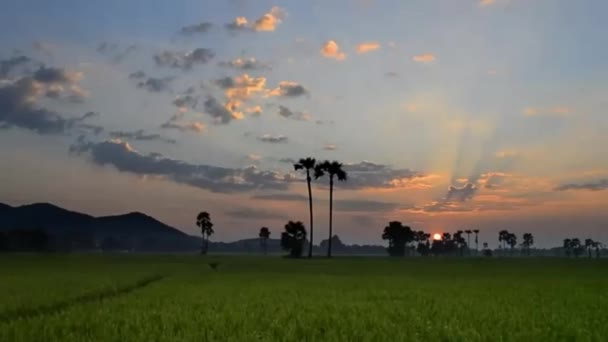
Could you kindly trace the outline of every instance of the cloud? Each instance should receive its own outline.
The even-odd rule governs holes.
[[[336,186],[353,189],[389,189],[408,188],[413,185],[414,181],[419,178],[425,177],[425,175],[408,169],[394,169],[387,165],[373,163],[373,162],[364,161],[357,163],[344,165],[344,169],[348,174],[348,182],[338,182]]]
[[[109,132],[110,137],[114,138],[123,139],[135,140],[142,141],[158,141],[167,143],[171,144],[175,144],[177,142],[173,139],[167,138],[157,134],[146,133],[145,131],[140,129],[135,131],[113,131]]]
[[[336,211],[349,212],[389,212],[397,209],[401,206],[397,203],[375,201],[371,200],[336,200],[334,203],[334,207]]]
[[[227,99],[238,100],[242,100],[242,101],[250,99],[254,95],[266,91],[265,84],[266,86],[266,78],[262,77],[252,77],[247,74],[243,74],[234,78],[230,77],[226,77],[213,81],[217,86],[224,90],[224,93]]]
[[[193,25],[186,26],[181,28],[179,31],[180,34],[187,36],[192,36],[192,35],[205,33],[209,31],[213,28],[213,24],[209,22],[201,22],[201,23]]]
[[[235,101],[228,101],[223,105],[215,98],[209,95],[204,102],[204,112],[210,116],[214,119],[216,124],[227,124],[234,120],[244,119],[242,112],[238,112],[237,110],[240,103]]]
[[[309,197],[302,195],[297,194],[281,193],[276,193],[274,194],[260,194],[252,196],[251,199],[261,200],[280,201],[307,201]]]
[[[41,67],[30,76],[26,76],[13,80],[6,80],[0,83],[0,126],[4,128],[17,127],[34,131],[40,134],[62,134],[76,128],[89,129],[83,126],[83,121],[95,115],[92,111],[79,117],[68,118],[52,110],[37,106],[38,99],[45,97],[55,100],[67,100],[71,102],[81,101],[79,92],[85,92],[78,87],[77,83],[82,77],[82,73],[69,71],[64,69]]]
[[[247,31],[251,30],[248,26],[248,22],[246,18],[241,16],[239,17],[234,18],[232,22],[225,25],[226,29],[232,32]]]
[[[262,113],[262,107],[258,105],[251,107],[247,107],[245,110],[246,113],[249,113],[253,115],[254,116],[260,116]]]
[[[291,158],[282,158],[278,160],[280,161],[278,162],[290,164],[295,164],[296,162],[296,160]]]
[[[198,101],[198,98],[191,95],[180,95],[174,99],[173,103],[178,109],[178,111],[183,112],[187,111],[190,108],[194,110],[196,106]]]
[[[247,192],[255,190],[277,190],[284,191],[294,179],[290,174],[282,174],[277,172],[260,170],[254,166],[237,169],[190,163],[168,158],[158,153],[143,154],[134,149],[130,144],[118,139],[95,143],[80,141],[69,149],[74,153],[88,155],[92,163],[99,165],[111,165],[120,171],[138,175],[144,175],[159,176],[177,183],[184,184],[218,193],[230,193]]]
[[[54,45],[50,43],[41,41],[36,41],[32,43],[32,47],[34,50],[52,57],[57,47]]]
[[[301,85],[296,82],[290,81],[280,81],[278,87],[268,91],[265,96],[275,96],[292,97],[296,97],[306,95],[309,93],[307,89]]]
[[[253,70],[263,70],[270,69],[269,66],[262,63],[255,58],[251,57],[252,58],[238,58],[231,61],[225,62],[219,62],[219,66],[240,70],[246,71]]]
[[[274,31],[276,27],[286,16],[286,12],[282,9],[276,6],[272,7],[270,11],[266,13],[255,21],[252,26],[255,31]]]
[[[302,112],[295,112],[284,106],[280,105],[279,108],[279,115],[285,118],[290,119],[301,121],[308,121],[312,120],[312,118],[309,114]]]
[[[323,150],[330,151],[332,151],[337,150],[337,146],[333,144],[327,144],[323,146]]]
[[[206,64],[215,57],[215,53],[211,49],[205,48],[197,48],[189,52],[178,52],[166,50],[160,52],[153,56],[154,61],[158,66],[175,68],[180,69],[185,71],[190,70],[193,66],[198,65]]]
[[[494,0],[479,0],[479,5],[483,7],[483,6],[487,6],[492,4],[496,1]]]
[[[273,136],[269,134],[265,134],[256,138],[258,139],[256,140],[267,143],[284,143],[288,142],[288,137],[281,135]]]
[[[387,72],[385,73],[385,77],[390,78],[395,78],[399,77],[399,74],[397,72],[391,71],[392,72]]]
[[[168,121],[160,126],[160,128],[165,129],[173,129],[184,132],[188,132],[201,133],[205,131],[205,126],[203,123],[196,121],[184,121],[184,112],[178,112],[171,117]]]
[[[253,220],[264,219],[287,219],[287,216],[285,214],[277,213],[276,211],[272,211],[261,209],[257,209],[251,208],[243,207],[234,209],[224,212],[224,214],[230,217],[238,219],[248,220],[255,219]]]
[[[0,78],[4,78],[10,76],[14,70],[21,70],[24,66],[27,70],[27,67],[31,66],[35,62],[30,58],[23,55],[18,55],[20,56],[15,56],[5,60],[0,60]]]
[[[111,58],[114,62],[118,63],[125,59],[128,56],[137,50],[137,45],[133,44],[127,46],[123,46],[117,43],[101,42],[97,48],[97,52],[103,55]]]
[[[551,116],[566,116],[572,113],[572,109],[568,107],[562,106],[556,106],[547,108],[532,107],[528,107],[523,110],[523,114],[530,117],[533,116],[538,116],[542,115]]]
[[[426,54],[417,55],[413,56],[412,59],[414,62],[425,63],[425,64],[430,63],[435,61],[435,56],[429,53],[424,53]]]
[[[166,77],[162,78],[148,77],[150,78],[145,78],[138,82],[137,85],[138,88],[147,90],[148,91],[157,93],[162,92],[171,91],[170,84],[174,79],[174,77]],[[135,74],[130,74],[133,75]]]
[[[448,189],[445,199],[445,201],[450,202],[456,201],[457,202],[464,202],[471,199],[474,195],[477,190],[476,184],[468,183],[463,186],[464,187],[459,188],[455,186],[451,185]]]
[[[370,52],[376,50],[380,48],[380,44],[377,42],[364,42],[357,45],[356,48],[357,53],[362,54]]]
[[[597,191],[608,190],[608,179],[602,179],[598,181],[593,183],[589,183],[573,184],[575,183],[564,184],[554,188],[555,191],[581,190],[593,191]]]
[[[346,57],[345,53],[341,52],[339,47],[337,43],[333,40],[329,40],[323,44],[320,50],[321,55],[328,58],[332,58],[339,61],[344,60]]]

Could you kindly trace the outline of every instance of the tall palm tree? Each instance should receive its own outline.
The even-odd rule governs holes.
[[[472,232],[473,231],[468,229],[464,231],[467,236],[467,249],[469,256],[470,254],[470,235]]]
[[[528,257],[529,255],[530,257],[530,249],[531,247],[534,243],[534,239],[532,234],[530,233],[524,233],[523,236],[523,245],[526,249]]]
[[[506,230],[501,230],[499,233],[499,246],[500,244],[503,250],[506,249],[506,244],[509,236],[509,232]]]
[[[310,232],[308,257],[312,259],[313,243],[313,207],[311,185],[311,177],[310,172],[314,170],[316,165],[316,159],[309,157],[307,158],[301,158],[298,162],[294,164],[294,170],[305,170],[308,190],[309,202],[309,210],[310,218],[309,216]]]
[[[267,227],[262,227],[260,230],[259,234],[260,242],[264,255],[268,254],[267,253],[267,242],[269,238],[271,233]]]
[[[332,243],[333,229],[332,231],[333,215],[333,196],[334,176],[339,181],[347,181],[347,173],[342,169],[343,165],[336,161],[324,161],[324,162],[315,166],[315,179],[319,178],[326,174],[328,174],[330,182],[329,215],[329,241],[327,255],[329,259],[331,257]]]
[[[200,212],[197,216],[196,220],[196,224],[201,230],[202,237],[201,254],[205,255],[208,251],[209,238],[214,232],[213,228],[213,224],[211,221],[209,212]]]
[[[478,250],[478,235],[480,231],[478,230],[480,229],[474,229],[473,231],[475,235],[476,252],[477,254]]]

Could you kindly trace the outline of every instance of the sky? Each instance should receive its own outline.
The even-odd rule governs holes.
[[[496,247],[498,231],[506,229],[519,235],[531,231],[539,247],[555,246],[567,237],[590,238],[608,243],[608,135],[608,42],[607,3],[599,1],[541,0],[298,1],[208,0],[160,1],[8,0],[0,14],[0,39],[0,201],[14,206],[44,201],[97,216],[142,211],[190,234],[198,234],[195,218],[199,211],[210,211],[217,232],[212,239],[227,241],[256,237],[260,227],[267,226],[276,238],[288,220],[300,220],[309,226],[305,174],[293,170],[293,162],[304,157],[341,161],[350,178],[335,187],[334,231],[345,243],[380,244],[383,227],[393,220],[433,233],[479,228],[481,241]],[[315,244],[328,237],[328,178],[314,181]]]

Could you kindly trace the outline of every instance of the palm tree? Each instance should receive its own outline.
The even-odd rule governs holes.
[[[573,238],[571,241],[571,248],[576,258],[578,258],[582,252],[583,247],[582,246],[579,238]]]
[[[336,177],[338,181],[347,181],[347,173],[343,169],[342,164],[336,161],[328,162],[330,161],[324,161],[324,162],[315,166],[315,180],[321,177],[327,173],[329,177],[330,181],[329,216],[329,241],[327,255],[329,259],[331,256],[332,246],[331,239],[333,235],[332,225],[333,213],[333,195],[334,177]]]
[[[311,185],[311,177],[310,172],[315,169],[316,163],[316,159],[309,157],[307,158],[301,158],[298,162],[294,164],[294,170],[305,170],[308,190],[309,202],[309,210],[310,218],[309,216],[310,233],[309,246],[308,257],[312,259],[313,243],[313,207]]]
[[[269,238],[271,233],[267,227],[264,227],[260,228],[259,236],[260,240],[260,244],[264,255],[268,254],[267,253],[267,242]]]
[[[511,233],[510,232],[507,236],[507,238],[506,242],[510,247],[512,256],[514,248],[516,246],[517,242],[517,237],[515,234]]]
[[[591,250],[593,246],[594,248],[594,241],[592,239],[588,238],[586,239],[585,240],[585,247],[587,250],[588,254],[588,258],[590,258],[592,257],[592,253]]]
[[[572,240],[568,238],[567,238],[563,240],[563,247],[565,251],[567,257],[570,257],[572,246]]]
[[[295,222],[290,220],[285,226],[285,231],[281,235],[281,245],[283,249],[290,251],[290,257],[295,258],[301,257],[303,250],[303,246],[305,242],[306,238],[306,231],[303,223],[299,221]]]
[[[530,248],[534,243],[534,239],[532,234],[530,233],[524,233],[523,236],[523,242],[522,244],[525,248],[527,252],[527,255],[530,256]]]
[[[470,235],[472,232],[473,231],[468,229],[464,231],[467,236],[467,249],[469,256],[470,254]]]
[[[208,251],[209,238],[214,232],[213,228],[213,224],[211,221],[209,212],[200,212],[197,217],[196,224],[201,230],[202,237],[201,254],[205,255]]]
[[[473,231],[475,235],[476,252],[477,255],[478,249],[478,235],[480,231],[478,230],[480,229],[474,229]]]

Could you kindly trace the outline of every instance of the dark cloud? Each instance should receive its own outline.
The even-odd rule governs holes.
[[[145,71],[144,73],[142,70],[134,72],[128,75],[129,79],[133,79],[138,80],[145,79],[146,77]]]
[[[109,133],[110,137],[115,138],[132,140],[145,141],[158,141],[167,143],[172,144],[176,144],[176,140],[164,137],[159,134],[146,133],[144,130],[137,130],[135,131],[113,131]]]
[[[287,190],[289,183],[296,180],[289,174],[281,174],[277,172],[260,170],[254,166],[238,169],[219,167],[201,164],[195,164],[167,158],[158,153],[143,154],[137,151],[127,143],[120,140],[113,140],[95,143],[80,141],[69,149],[74,153],[89,155],[92,162],[98,165],[111,165],[120,171],[140,175],[151,175],[163,177],[177,183],[184,184],[219,193],[229,193],[246,192],[256,190]]]
[[[218,65],[224,67],[233,69],[246,71],[255,70],[265,70],[271,68],[267,65],[262,63],[254,58],[238,58],[231,61],[225,62],[223,61],[218,63]]]
[[[453,201],[458,202],[464,202],[471,199],[475,194],[477,190],[476,184],[468,183],[463,186],[463,187],[459,188],[453,185],[449,187],[445,199],[448,203]]]
[[[334,200],[334,206],[335,210],[339,211],[348,212],[387,212],[395,210],[401,206],[397,203],[385,202],[374,201],[370,200]]]
[[[185,109],[190,108],[195,109],[198,101],[198,98],[191,95],[182,95],[178,97],[173,101],[174,105],[182,110],[187,110]]]
[[[264,135],[257,137],[257,140],[268,143],[284,143],[288,142],[288,137],[281,135],[273,136],[268,134],[264,134]]]
[[[229,102],[225,104],[220,103],[217,99],[212,96],[208,96],[204,103],[204,112],[215,120],[215,123],[222,124],[228,124],[233,120],[242,118],[241,113],[237,112],[237,105]]]
[[[141,89],[144,89],[151,92],[157,92],[171,91],[170,84],[174,79],[173,77],[167,77],[161,78],[149,77],[138,82],[137,87]]]
[[[173,129],[178,130],[184,132],[190,132],[201,133],[205,131],[205,126],[203,123],[196,121],[185,121],[184,118],[185,112],[178,112],[172,116],[168,121],[160,126],[160,128],[165,129]]]
[[[248,25],[248,20],[244,17],[235,17],[232,22],[225,24],[225,28],[230,32],[233,33],[249,31],[253,31]]]
[[[203,22],[195,25],[191,25],[183,27],[179,30],[179,33],[186,36],[192,36],[192,35],[205,33],[209,31],[213,28],[213,24],[209,22]]]
[[[596,182],[589,183],[573,184],[575,183],[564,184],[557,187],[553,190],[558,191],[578,190],[597,191],[608,190],[608,179],[602,179]]]
[[[235,83],[232,77],[228,76],[221,78],[214,81],[214,84],[221,88],[222,89],[226,89],[231,88],[235,86]]]
[[[205,64],[215,57],[215,53],[211,49],[203,48],[196,48],[190,52],[184,53],[165,50],[157,54],[153,57],[156,64],[159,66],[175,68],[185,70],[190,70],[193,66]]]
[[[278,87],[269,91],[267,95],[270,96],[296,97],[310,94],[307,89],[301,85],[295,82],[289,81],[280,81]]]
[[[344,169],[348,174],[348,182],[338,182],[336,186],[353,189],[368,188],[394,188],[407,187],[408,183],[413,180],[424,175],[409,169],[395,169],[387,165],[373,163],[366,161],[353,164],[345,164]]]
[[[310,121],[312,117],[308,114],[303,112],[296,112],[284,106],[280,105],[278,114],[283,117],[289,119],[291,119],[301,121]]]
[[[6,77],[10,75],[13,71],[22,67],[30,66],[32,64],[33,60],[28,57],[23,55],[18,55],[20,56],[15,56],[5,60],[0,60],[0,77]]]
[[[390,71],[392,72],[389,72],[385,73],[385,77],[390,78],[395,78],[399,77],[399,74],[396,72]]]
[[[101,54],[105,56],[110,57],[114,62],[119,63],[127,57],[138,49],[137,45],[133,44],[125,46],[121,44],[115,43],[105,42],[101,42],[97,47],[96,51]]]
[[[40,134],[63,134],[82,125],[84,121],[95,114],[87,113],[80,117],[68,118],[54,111],[36,105],[37,100],[43,95],[52,98],[59,98],[64,91],[64,86],[70,86],[77,90],[75,83],[80,77],[78,73],[67,72],[62,69],[41,68],[32,76],[23,77],[13,82],[0,84],[0,124],[3,128],[16,127],[31,130]]]
[[[260,209],[248,208],[244,207],[242,208],[238,208],[230,210],[225,212],[225,215],[238,219],[287,219],[287,216],[284,214],[278,213],[275,211]]]
[[[307,201],[309,197],[302,195],[297,194],[281,193],[276,193],[274,194],[260,194],[252,196],[251,199],[261,200],[282,201]]]

